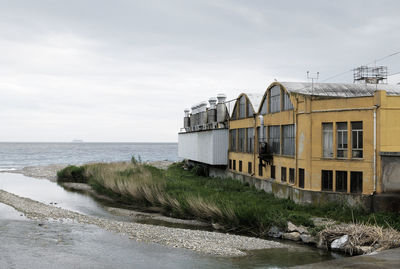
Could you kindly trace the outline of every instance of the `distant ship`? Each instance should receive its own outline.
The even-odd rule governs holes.
[[[83,143],[84,141],[80,139],[75,139],[71,141],[73,142],[71,143]]]

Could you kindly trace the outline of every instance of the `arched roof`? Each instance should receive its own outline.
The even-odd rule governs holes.
[[[241,97],[244,96],[249,100],[255,114],[256,112],[257,114],[262,98],[263,98],[263,94],[257,93],[241,93],[237,98],[235,103],[234,106],[235,109],[236,105]],[[232,116],[234,109],[233,109],[230,116],[232,117]]]
[[[288,92],[297,94],[318,96],[333,97],[347,98],[352,97],[360,97],[373,96],[376,90],[385,90],[388,95],[400,95],[400,86],[396,85],[382,84],[362,84],[340,83],[316,83],[312,84],[308,82],[275,82],[275,84],[279,84],[283,86]]]

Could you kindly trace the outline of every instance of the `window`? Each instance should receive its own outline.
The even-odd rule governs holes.
[[[247,139],[246,148],[247,146],[246,152],[251,153],[255,152],[254,151],[254,128],[248,128],[246,129],[247,135]]]
[[[248,162],[248,173],[251,174],[252,174],[252,162]]]
[[[236,160],[233,160],[233,170],[236,170]]]
[[[289,182],[293,184],[295,183],[295,169],[293,168],[289,168]]]
[[[267,106],[267,98],[265,98],[262,104],[260,113],[262,114],[260,115],[264,115],[268,113]]]
[[[286,167],[281,167],[281,180],[282,182],[286,182],[287,180],[287,173],[286,169],[287,171]]]
[[[247,117],[253,117],[254,113],[254,111],[250,102],[251,101],[247,101],[247,113],[246,111]]]
[[[238,130],[238,150],[236,151],[240,152],[244,152],[245,146],[245,128],[236,129]]]
[[[270,177],[274,179],[275,179],[275,166],[271,166],[271,168],[270,175],[271,173]]]
[[[237,137],[236,139],[237,133],[237,129],[234,129],[229,131],[230,135],[230,150],[232,151],[236,151],[236,143]]]
[[[263,174],[263,167],[260,161],[258,168],[258,172],[259,176],[261,176],[262,178]]]
[[[268,144],[272,152],[272,153],[279,154],[280,154],[280,126],[269,126],[268,131],[269,131],[268,138]]]
[[[239,160],[239,172],[242,172],[242,162],[243,161]]]
[[[351,193],[362,193],[363,189],[363,185],[362,178],[363,177],[362,172],[351,172],[350,177],[350,189]]]
[[[239,119],[242,119],[246,117],[245,112],[246,114],[246,97],[243,95],[244,96],[240,97],[239,102]]]
[[[363,123],[361,122],[351,122],[352,136],[352,158],[363,158]]]
[[[327,191],[332,191],[333,183],[333,171],[331,170],[322,170],[322,182],[321,187],[322,185],[322,190]]]
[[[232,169],[232,161],[233,160],[229,159],[229,169]]]
[[[270,89],[269,100],[269,111],[270,113],[279,112],[280,110],[281,103],[280,94],[281,91],[279,86],[275,86]]]
[[[341,123],[337,123],[337,157],[340,158],[347,158],[347,154],[348,142],[347,144],[348,138],[347,123],[345,122],[339,122]]]
[[[295,129],[293,124],[291,125],[284,125],[282,126],[283,138],[282,145],[283,143],[283,150],[282,154],[285,155],[287,155],[294,156],[295,150]]]
[[[347,192],[347,171],[336,171],[336,191],[339,192]]]
[[[234,109],[232,113],[232,118],[231,116],[232,120],[234,120],[238,119],[237,115],[238,113],[238,103],[237,101],[234,107]]]
[[[304,181],[305,175],[304,170],[303,168],[299,168],[299,188],[304,188]]]
[[[322,123],[322,127],[323,133],[322,135],[323,137],[322,141],[323,145],[323,157],[329,158],[333,157],[333,124],[331,123]]]
[[[291,110],[293,109],[293,105],[290,99],[290,97],[288,93],[286,92],[284,92],[283,99],[283,110]]]

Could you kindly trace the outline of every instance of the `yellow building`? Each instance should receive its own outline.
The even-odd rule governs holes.
[[[229,171],[235,174],[248,176],[284,185],[290,188],[321,192],[372,194],[376,193],[400,191],[400,87],[392,85],[378,84],[354,84],[274,82],[267,89],[263,95],[241,94],[235,103],[229,124],[229,144],[228,163]]]

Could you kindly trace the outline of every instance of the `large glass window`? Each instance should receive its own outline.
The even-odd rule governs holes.
[[[272,152],[272,153],[279,154],[280,154],[280,126],[269,126],[268,131],[269,129],[268,138],[268,144]]]
[[[270,89],[269,100],[269,111],[270,113],[279,112],[280,110],[281,103],[280,94],[281,91],[279,86],[275,86]]]
[[[245,113],[246,115],[246,97],[243,95],[239,100],[239,119],[245,118],[246,117]]]
[[[295,150],[295,129],[293,124],[291,125],[284,125],[282,126],[283,138],[282,145],[283,143],[283,150],[282,154],[285,155],[287,155],[294,156]]]
[[[247,146],[246,152],[251,153],[255,152],[254,151],[254,128],[249,128],[245,129],[247,130],[247,139],[246,148]]]
[[[249,100],[247,103],[247,117],[253,117],[254,113],[254,111],[250,102]]]
[[[324,123],[322,124],[323,136],[323,157],[333,157],[333,123]]]
[[[234,107],[234,109],[232,115],[232,120],[234,120],[238,119],[237,115],[238,111],[238,104],[237,101]]]
[[[244,152],[245,148],[245,128],[236,129],[238,130],[238,152]]]
[[[333,187],[333,171],[331,170],[322,170],[322,180],[321,189],[325,191],[332,191]]]
[[[347,122],[340,122],[338,123],[337,124],[337,157],[340,158],[347,158],[348,140]]]
[[[290,97],[288,93],[286,92],[284,92],[283,99],[283,110],[291,110],[293,109],[293,105],[290,99]]]
[[[263,115],[267,114],[268,113],[267,106],[267,102],[268,104],[267,99],[268,98],[265,98],[262,104],[260,113]]]
[[[351,122],[352,136],[352,158],[363,158],[363,123],[361,122]]]
[[[230,150],[232,151],[236,151],[236,142],[237,129],[233,129],[229,131],[230,135]]]

